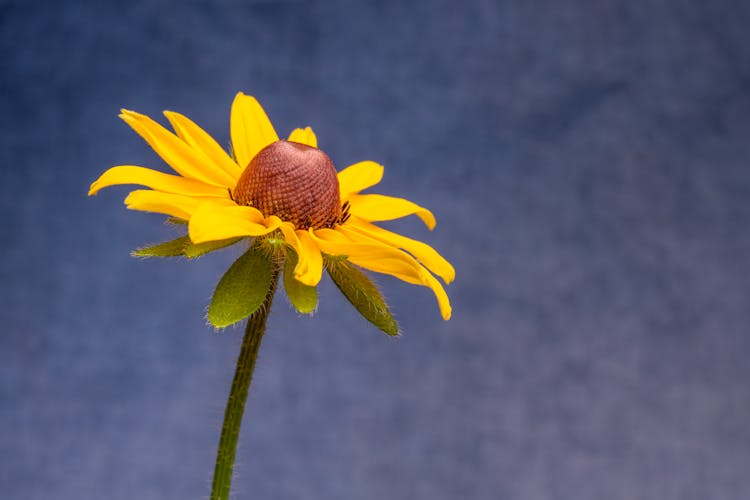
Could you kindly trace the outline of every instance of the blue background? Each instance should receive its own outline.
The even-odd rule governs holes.
[[[0,221],[0,489],[5,499],[206,499],[223,408],[240,342],[239,328],[219,335],[205,325],[204,311],[214,285],[238,252],[230,250],[192,262],[133,260],[130,249],[174,235],[161,216],[126,211],[121,202],[129,189],[114,188],[87,199],[87,186],[108,166],[127,163],[166,168],[141,139],[116,117],[121,106],[156,116],[165,108],[187,114],[227,145],[230,102],[239,89],[258,96],[281,133],[310,124],[339,168],[366,158],[383,162],[387,173],[377,192],[406,197],[432,208],[439,224],[431,234],[415,220],[388,225],[432,244],[454,263],[459,277],[449,288],[455,318],[443,323],[430,292],[383,276],[380,280],[405,333],[398,341],[380,334],[356,314],[326,279],[315,318],[300,317],[278,296],[264,342],[241,438],[234,492],[237,498],[314,499],[750,499],[750,230],[750,3],[743,1],[661,0],[501,1],[160,1],[115,2],[1,2],[0,7]]]

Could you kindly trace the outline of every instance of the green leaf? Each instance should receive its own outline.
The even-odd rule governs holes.
[[[266,255],[253,245],[250,249],[236,260],[220,280],[216,288],[208,309],[208,321],[217,328],[222,328],[235,323],[251,315],[261,306],[271,286],[273,264]]]
[[[333,259],[326,259],[327,270],[333,281],[339,289],[354,307],[369,321],[381,330],[389,335],[399,335],[398,325],[379,291],[372,281],[362,272],[345,260]]]
[[[317,294],[316,287],[306,285],[297,280],[294,276],[294,269],[298,261],[297,253],[290,249],[286,254],[283,279],[286,293],[293,307],[299,312],[303,314],[309,314],[315,311],[317,307]]]
[[[199,257],[207,253],[224,248],[240,241],[243,238],[232,238],[223,240],[204,242],[206,243],[195,244],[188,242],[183,251],[184,255],[189,258],[192,259]]]
[[[184,236],[173,240],[158,244],[139,248],[130,253],[135,257],[168,257],[183,256],[186,245],[191,244],[188,236]]]

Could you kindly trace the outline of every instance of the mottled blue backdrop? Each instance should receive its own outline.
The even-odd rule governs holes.
[[[386,278],[379,279],[405,331],[402,339],[390,340],[357,316],[327,280],[321,286],[321,306],[314,318],[298,317],[281,295],[274,306],[243,428],[234,490],[238,499],[739,500],[750,496],[750,3],[745,0],[416,1],[197,1],[44,2],[0,1],[0,279],[0,496],[15,499],[207,499],[223,407],[242,331],[217,334],[205,325],[204,314],[213,286],[237,253],[231,250],[190,262],[133,260],[129,250],[173,235],[160,216],[125,211],[122,202],[128,188],[114,188],[87,199],[87,187],[106,167],[126,163],[165,168],[155,155],[116,115],[121,106],[156,116],[165,108],[184,112],[227,145],[229,106],[238,89],[258,96],[280,132],[311,124],[338,168],[366,158],[384,163],[387,171],[379,191],[412,199],[433,209],[439,224],[431,234],[415,220],[390,225],[434,245],[454,263],[459,277],[449,288],[455,318],[443,323],[429,291]]]

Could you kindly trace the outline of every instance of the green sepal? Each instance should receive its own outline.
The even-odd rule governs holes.
[[[195,244],[188,242],[184,249],[184,254],[187,258],[192,259],[199,257],[207,253],[233,245],[243,238],[231,238],[223,240],[204,242],[206,243]]]
[[[273,265],[267,254],[259,250],[258,246],[254,245],[230,266],[217,285],[208,309],[207,319],[215,328],[223,328],[238,322],[254,313],[263,303],[271,287]]]
[[[212,251],[227,247],[239,241],[242,238],[233,238],[196,244],[192,243],[188,235],[186,235],[163,243],[139,248],[130,253],[133,257],[175,257],[184,256],[190,259],[194,259]]]
[[[316,287],[303,284],[294,277],[294,270],[298,261],[298,256],[294,250],[289,249],[286,254],[283,280],[286,293],[289,300],[292,305],[299,313],[306,314],[311,314],[316,310],[318,302]]]
[[[381,294],[370,278],[357,268],[345,260],[326,258],[325,260],[328,273],[338,288],[363,317],[388,335],[395,336],[399,334],[399,328]]]
[[[173,240],[158,244],[139,248],[131,252],[132,257],[175,257],[184,255],[184,250],[186,246],[191,244],[190,240],[188,236],[183,236]]]

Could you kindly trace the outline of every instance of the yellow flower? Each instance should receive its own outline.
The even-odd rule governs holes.
[[[190,240],[195,244],[225,241],[229,244],[239,238],[261,236],[276,232],[295,250],[298,257],[293,277],[307,286],[316,286],[321,279],[324,255],[343,256],[351,263],[369,270],[394,276],[409,283],[428,287],[434,292],[443,318],[447,320],[452,315],[449,299],[435,274],[447,284],[455,278],[454,268],[430,246],[372,224],[416,214],[430,230],[436,225],[431,211],[404,199],[360,192],[380,182],[384,167],[372,161],[361,161],[336,173],[328,156],[317,148],[317,137],[310,127],[293,130],[287,140],[280,140],[265,112],[254,97],[238,93],[233,102],[230,121],[233,158],[207,133],[185,116],[168,110],[164,114],[174,129],[174,134],[148,117],[132,111],[122,110],[120,117],[137,132],[178,175],[167,174],[139,166],[125,165],[110,168],[90,186],[89,196],[105,187],[122,184],[142,185],[151,189],[132,191],[124,201],[129,209],[161,213],[187,221]]]

